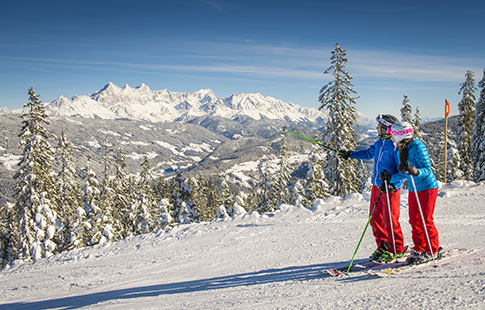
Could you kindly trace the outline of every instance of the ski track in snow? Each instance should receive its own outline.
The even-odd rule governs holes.
[[[435,216],[441,244],[445,249],[466,248],[466,253],[456,258],[440,261],[438,269],[428,266],[384,279],[369,278],[364,275],[340,279],[322,277],[318,270],[348,265],[367,220],[369,198],[358,195],[352,195],[343,199],[334,197],[320,201],[311,209],[284,205],[274,213],[262,215],[251,213],[243,216],[207,223],[184,225],[150,234],[132,237],[122,241],[62,253],[34,263],[21,263],[0,272],[0,309],[267,309],[485,309],[485,246],[485,184],[457,182],[440,187]],[[374,249],[373,235],[368,230],[357,255],[357,262],[363,262]],[[411,236],[406,207],[407,193],[402,193],[401,221],[406,243],[411,244]]]

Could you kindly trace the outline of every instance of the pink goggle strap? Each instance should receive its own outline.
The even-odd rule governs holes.
[[[413,132],[413,128],[410,128],[403,131],[394,131],[389,128],[389,133],[391,133],[393,135],[397,136],[401,136],[406,134],[411,133]]]

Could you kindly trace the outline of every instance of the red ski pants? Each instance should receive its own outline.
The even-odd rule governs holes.
[[[438,188],[417,192],[427,230],[432,248],[433,248],[433,254],[437,253],[439,246],[439,239],[438,232],[435,226],[433,216],[438,190]],[[419,211],[415,193],[410,191],[408,195],[409,207],[409,222],[412,228],[412,237],[414,245],[414,250],[421,252],[426,251],[430,253],[429,247],[424,228],[422,219]]]
[[[400,197],[401,191],[400,189],[394,192],[390,191],[389,196],[392,218],[392,229],[389,215],[388,201],[386,192],[383,192],[374,212],[374,214],[370,223],[378,248],[381,248],[382,242],[387,242],[389,245],[389,251],[394,252],[392,236],[392,231],[394,232],[395,247],[396,245],[395,253],[401,253],[404,249],[403,235],[399,221],[400,211]],[[374,206],[380,193],[380,188],[376,186],[372,186],[369,215],[371,213]]]

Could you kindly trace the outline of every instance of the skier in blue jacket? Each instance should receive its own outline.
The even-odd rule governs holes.
[[[430,159],[427,149],[423,142],[413,136],[413,129],[410,123],[404,122],[396,122],[391,128],[392,139],[397,146],[400,163],[398,168],[399,172],[391,176],[390,181],[399,180],[404,176],[406,177],[409,189],[408,197],[409,209],[409,222],[412,228],[412,237],[414,244],[412,252],[408,260],[409,263],[421,263],[432,259],[440,251],[439,240],[439,235],[435,225],[433,215],[435,208],[438,190],[438,183],[435,176],[432,171]]]
[[[381,179],[381,172],[385,175],[393,175],[398,174],[399,161],[395,147],[391,139],[390,128],[398,119],[391,115],[386,114],[384,115],[380,114],[377,118],[377,130],[379,138],[376,142],[367,149],[355,151],[345,151],[339,150],[337,153],[345,159],[351,158],[367,160],[374,159],[372,182],[373,185],[371,194],[369,215],[377,202],[375,212],[370,223],[377,244],[377,248],[372,254],[370,258],[377,261],[384,262],[388,262],[395,259],[394,252],[400,258],[405,250],[404,246],[403,235],[399,221],[400,211],[400,195],[404,177],[399,178],[396,175],[394,180],[388,183],[388,189],[385,188],[385,184]],[[388,196],[391,211],[392,225],[389,217]],[[383,191],[381,198],[377,200]]]

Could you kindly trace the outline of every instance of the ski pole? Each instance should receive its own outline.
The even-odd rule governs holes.
[[[383,192],[381,191],[372,210],[366,225],[358,243],[357,248],[356,248],[350,263],[348,269],[347,268],[347,273],[349,272],[352,266],[354,259],[362,241],[366,231],[370,223],[377,206],[377,205],[379,202]]]
[[[285,127],[282,128],[282,129],[287,132],[291,133],[292,134],[308,141],[312,143],[323,147],[336,152],[339,153],[339,151],[338,150],[328,146],[324,144],[308,138],[301,135],[290,130],[289,130]]]
[[[412,175],[410,175],[412,183],[416,197],[418,207],[423,224],[424,229],[430,251],[431,256],[434,264],[434,267],[437,267],[435,260],[433,251],[430,240],[426,225],[420,202],[415,184],[414,179]]]
[[[393,227],[392,217],[390,201],[388,185],[387,180],[384,180],[384,181],[386,188],[387,199],[388,209],[390,221],[391,234],[393,243],[394,251],[394,259],[398,258],[397,257],[397,252],[394,234]]]

